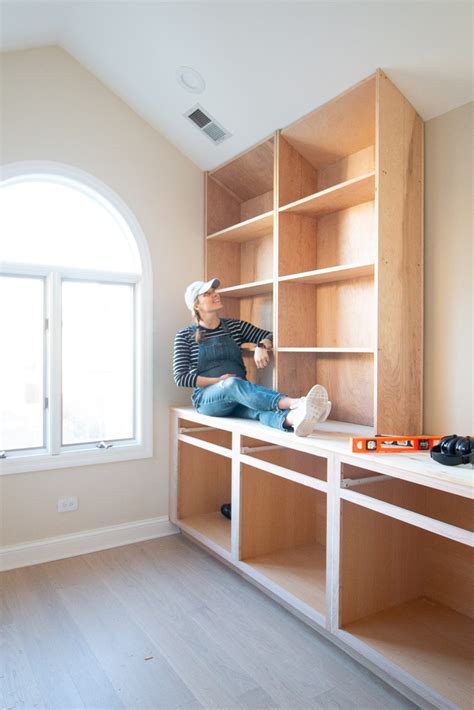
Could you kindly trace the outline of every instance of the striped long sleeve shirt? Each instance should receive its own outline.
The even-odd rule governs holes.
[[[184,387],[196,387],[198,359],[198,350],[199,346],[195,339],[195,331],[191,325],[177,332],[174,343],[173,368],[173,374],[176,385]],[[239,347],[244,343],[252,343],[256,344],[260,341],[266,339],[272,340],[272,333],[257,327],[248,322],[236,319],[226,319],[225,322],[232,337]],[[201,327],[204,338],[221,336],[225,333],[221,324],[215,329],[208,329]]]

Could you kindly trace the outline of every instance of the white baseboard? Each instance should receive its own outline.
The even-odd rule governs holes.
[[[170,522],[168,516],[162,516],[154,518],[136,521],[129,523],[105,527],[67,535],[42,539],[30,542],[0,547],[0,571],[33,565],[115,547],[178,533],[179,529]]]

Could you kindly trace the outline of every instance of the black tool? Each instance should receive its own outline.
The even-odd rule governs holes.
[[[433,446],[430,452],[431,457],[437,462],[446,465],[451,466],[470,463],[474,465],[474,437],[467,436],[463,437],[455,434],[442,438],[438,445]]]

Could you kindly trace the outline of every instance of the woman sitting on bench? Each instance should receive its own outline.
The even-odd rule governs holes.
[[[331,407],[326,389],[320,385],[314,385],[305,397],[294,398],[251,383],[246,378],[246,371],[243,361],[240,346],[245,342],[256,343],[255,362],[258,369],[266,367],[269,362],[268,349],[272,347],[272,334],[243,320],[222,318],[218,314],[223,306],[217,289],[221,283],[216,277],[208,282],[196,281],[189,285],[185,294],[185,301],[196,323],[181,330],[176,334],[174,346],[173,371],[175,381],[178,386],[193,387],[192,402],[198,413],[213,416],[230,416],[258,420],[266,425],[286,431],[292,431],[299,436],[309,436],[316,424],[325,420],[329,414]]]

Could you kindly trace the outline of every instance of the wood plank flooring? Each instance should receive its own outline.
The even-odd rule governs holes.
[[[197,710],[201,708],[281,709],[296,710],[308,708],[414,708],[415,706],[228,568],[178,534],[174,536],[7,572],[1,573],[0,628],[1,641],[0,699],[1,709],[110,709]]]

